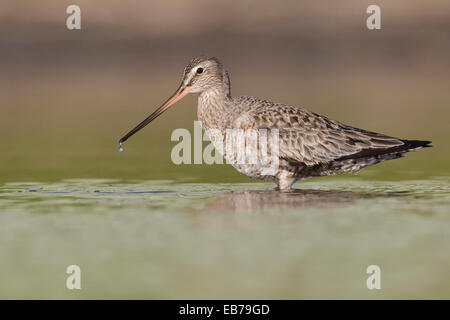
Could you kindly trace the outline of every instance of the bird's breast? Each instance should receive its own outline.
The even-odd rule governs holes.
[[[230,116],[227,111],[227,100],[216,96],[212,94],[203,94],[199,95],[197,112],[198,118],[201,122],[204,129],[217,129],[223,131],[226,129],[227,123],[230,119]]]

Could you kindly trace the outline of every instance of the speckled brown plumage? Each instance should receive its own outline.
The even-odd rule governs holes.
[[[210,135],[212,143],[218,148],[227,130],[271,130],[276,129],[278,133],[277,169],[269,175],[259,164],[247,164],[231,163],[238,171],[253,178],[275,181],[279,190],[290,190],[295,181],[306,178],[344,173],[354,173],[367,166],[404,156],[406,152],[429,146],[430,141],[405,140],[352,127],[305,109],[248,96],[231,97],[230,80],[227,72],[217,58],[210,58],[201,56],[193,59],[185,68],[179,91],[187,90],[191,93],[198,93],[198,117],[207,133],[217,131],[223,134],[221,138]]]
[[[237,170],[253,178],[272,180],[277,183],[279,189],[286,190],[290,189],[295,181],[311,177],[356,172],[364,167],[384,161],[402,157],[406,152],[429,145],[430,141],[409,141],[349,126],[302,108],[296,107],[248,96],[236,97],[220,94],[224,92],[229,92],[229,79],[225,79],[216,90],[207,90],[200,92],[199,99],[198,116],[205,129],[217,128],[223,132],[228,128],[245,130],[252,129],[279,129],[279,170],[272,176],[266,176],[260,173],[258,169],[250,165],[234,165]],[[223,66],[219,63],[215,66],[215,59],[196,58],[194,65],[198,65],[208,61],[213,61],[212,65],[218,68],[217,74],[223,74],[220,70]]]

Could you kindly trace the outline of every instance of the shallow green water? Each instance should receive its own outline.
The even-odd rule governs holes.
[[[314,180],[296,185],[303,189],[289,194],[271,191],[272,184],[251,183],[227,184],[182,184],[171,181],[153,181],[122,183],[112,180],[67,180],[57,183],[6,183],[0,186],[0,298],[282,298],[450,298],[450,189],[448,176],[428,180],[392,182],[347,179]],[[73,264],[80,265],[82,274],[82,289],[69,291],[66,287],[66,267]],[[381,267],[381,290],[367,290],[366,285],[366,267],[373,264]]]

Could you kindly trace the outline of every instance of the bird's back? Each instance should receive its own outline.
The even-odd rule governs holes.
[[[281,158],[293,163],[298,163],[310,166],[328,163],[334,161],[368,157],[376,157],[396,152],[406,152],[421,147],[427,146],[430,142],[426,141],[405,140],[349,126],[302,108],[296,107],[248,96],[242,96],[233,98],[234,111],[235,117],[231,119],[230,127],[241,129],[262,129],[279,130],[279,154]]]

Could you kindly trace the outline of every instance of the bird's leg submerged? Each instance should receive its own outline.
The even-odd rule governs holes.
[[[292,189],[293,184],[296,182],[297,178],[290,172],[283,170],[276,176],[276,178],[275,182],[277,183],[277,187],[276,190],[283,191],[291,191]]]

